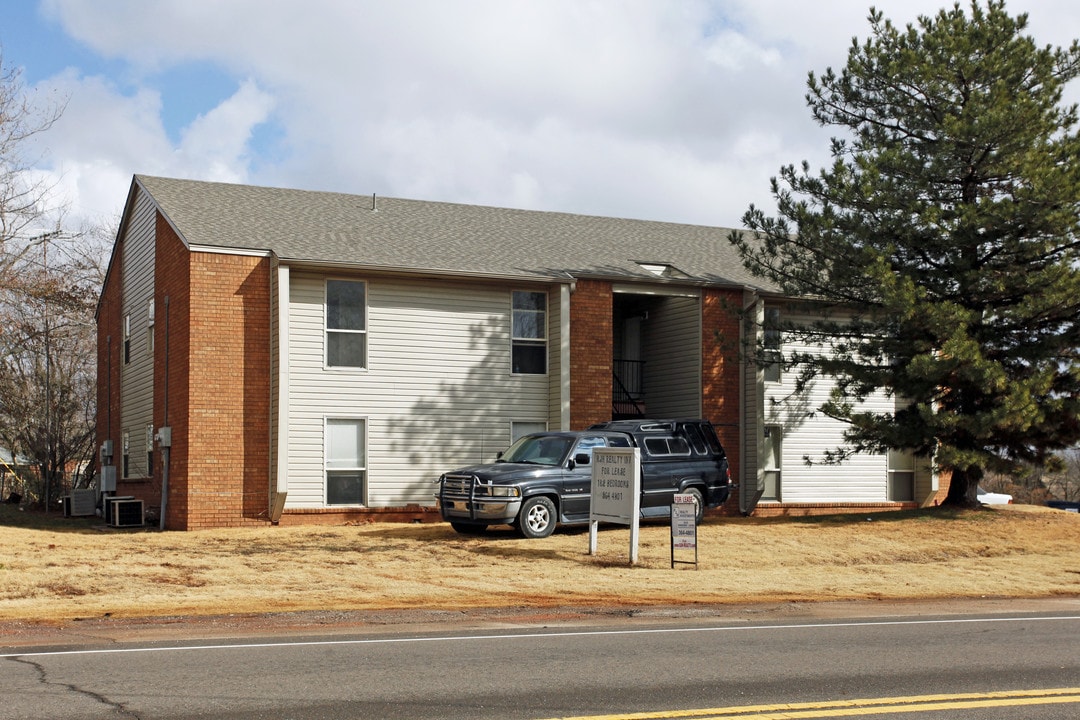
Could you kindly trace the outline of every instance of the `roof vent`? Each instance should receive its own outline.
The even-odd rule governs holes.
[[[658,277],[667,278],[688,278],[689,276],[668,263],[654,262],[638,262],[638,265],[648,272]]]

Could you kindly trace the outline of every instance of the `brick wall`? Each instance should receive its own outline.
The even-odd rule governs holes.
[[[188,442],[186,456],[187,528],[218,527],[268,521],[270,468],[270,262],[268,258],[206,253],[190,253],[188,305],[190,309],[188,358],[190,381],[187,406]]]
[[[156,221],[155,267],[154,422],[156,427],[170,426],[172,430],[172,445],[169,452],[168,498],[166,504],[166,528],[183,530],[190,529],[188,460],[189,444],[188,404],[189,372],[189,339],[190,254],[167,221],[158,213]],[[160,483],[162,471],[162,452],[159,448],[155,454],[155,476]]]
[[[190,252],[160,213],[156,221],[155,273],[154,426],[172,428],[165,527],[176,530],[266,522],[269,497],[269,441],[270,345],[269,259]],[[119,327],[119,277],[110,279],[102,296],[107,298],[99,325],[99,339],[106,323]],[[119,368],[115,367],[113,423],[119,433]],[[156,449],[153,487],[160,488],[162,476],[162,451]],[[114,342],[114,365],[120,354]]]
[[[573,338],[570,350],[570,429],[576,430],[583,429],[594,423],[610,420],[612,413],[613,331],[612,320],[613,304],[611,282],[592,280],[579,280],[570,298],[570,323]]]
[[[738,314],[742,304],[742,292],[738,290],[705,289],[702,298],[702,405],[704,417],[713,423],[727,454],[733,479],[739,478],[740,460],[740,427],[741,423],[739,355],[740,327]],[[738,500],[734,493],[723,511],[738,513]]]
[[[100,449],[105,440],[112,439],[114,447],[113,462],[119,464],[121,456],[121,417],[120,410],[122,350],[123,340],[122,313],[122,260],[123,254],[122,241],[118,241],[113,253],[112,262],[102,290],[97,311],[97,387],[96,450]]]

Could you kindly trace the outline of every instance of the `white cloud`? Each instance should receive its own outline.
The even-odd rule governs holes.
[[[267,120],[274,103],[273,98],[258,88],[252,80],[244,81],[236,93],[206,114],[198,117],[184,130],[178,154],[181,166],[200,171],[203,179],[226,182],[245,182],[248,178],[249,149],[248,145],[255,127]]]
[[[238,182],[249,180],[248,142],[254,127],[266,119],[271,109],[271,99],[251,82],[242,83],[237,93],[194,121],[183,132],[179,146],[171,142],[162,123],[162,99],[156,91],[144,89],[125,96],[109,81],[100,77],[81,77],[72,69],[39,84],[38,90],[48,87],[54,94],[68,99],[62,116],[49,131],[32,139],[41,145],[39,171],[47,183],[56,186],[58,197],[66,198],[69,213],[77,218],[111,217],[125,198],[132,174],[137,172]]]
[[[388,195],[732,225],[751,202],[768,206],[768,180],[783,165],[807,159],[815,166],[825,164],[829,132],[814,125],[803,103],[807,71],[842,66],[853,35],[866,37],[869,0],[809,3],[792,0],[454,0],[307,0],[303,3],[239,0],[47,0],[43,7],[75,40],[106,58],[123,61],[124,77],[109,81],[70,72],[56,79],[72,97],[66,114],[48,139],[55,168],[64,171],[82,206],[122,204],[131,173],[141,172]],[[215,67],[236,81],[231,97],[206,99],[173,127],[162,111],[161,74],[189,62]],[[1009,11],[1032,10],[1032,31],[1041,43],[1067,44],[1070,28],[1080,27],[1080,6],[1069,0],[1015,0]],[[901,25],[943,6],[942,0],[875,0],[874,4]],[[280,133],[273,157],[255,157],[252,133],[269,120]],[[169,96],[170,108],[183,101]]]

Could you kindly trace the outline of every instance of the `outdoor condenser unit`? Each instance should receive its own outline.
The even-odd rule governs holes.
[[[140,527],[144,525],[144,504],[142,500],[130,498],[109,500],[108,524],[113,527]]]
[[[93,489],[73,489],[71,494],[63,497],[63,508],[65,517],[70,517],[91,516],[95,514],[96,498],[96,491]]]

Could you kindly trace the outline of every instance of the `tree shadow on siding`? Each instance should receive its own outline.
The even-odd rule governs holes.
[[[462,367],[459,359],[449,357],[441,379],[435,384],[418,382],[409,388],[399,381],[395,383],[395,391],[415,394],[407,413],[389,418],[390,445],[395,455],[416,469],[421,492],[434,491],[434,483],[441,473],[472,464],[492,462],[511,443],[511,421],[547,423],[549,375],[512,375],[511,370],[511,341],[506,323],[494,321],[472,323],[463,342],[468,342],[467,356],[480,355],[479,360],[466,368]],[[454,338],[440,338],[440,347],[454,347]],[[436,374],[438,362],[427,362]]]

